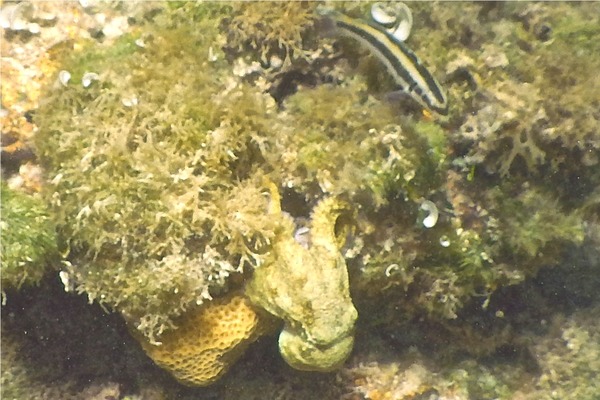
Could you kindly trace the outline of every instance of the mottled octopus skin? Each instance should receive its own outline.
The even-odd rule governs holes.
[[[352,350],[354,327],[358,314],[350,298],[347,266],[340,251],[341,243],[346,238],[342,235],[336,236],[335,227],[339,216],[350,211],[346,204],[333,198],[328,198],[320,202],[315,208],[312,215],[310,232],[311,238],[308,248],[302,246],[293,238],[293,221],[289,221],[288,228],[274,240],[271,252],[272,260],[257,268],[246,286],[246,293],[252,301],[274,315],[284,320],[284,327],[279,337],[279,345],[280,353],[289,365],[299,370],[330,371],[340,366],[347,358]],[[280,213],[278,197],[272,200],[275,205],[271,213]]]

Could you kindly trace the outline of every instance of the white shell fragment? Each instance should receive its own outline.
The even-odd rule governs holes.
[[[81,82],[84,88],[85,88],[89,87],[92,83],[94,81],[99,79],[99,75],[96,73],[90,72],[86,72],[83,76]]]
[[[65,70],[61,70],[58,75],[59,82],[64,86],[68,86],[67,85],[71,78],[71,73]]]
[[[60,279],[64,286],[66,292],[69,292],[70,286],[70,281],[68,273],[64,271],[60,271],[59,274]]]
[[[128,27],[127,17],[122,16],[118,16],[120,17],[115,17],[107,21],[107,22],[102,29],[102,33],[104,34],[106,38],[116,38],[124,34]]]
[[[17,32],[20,31],[27,31],[32,34],[39,34],[41,30],[39,24],[31,21],[39,18],[35,5],[29,1],[24,1],[17,3],[9,3],[0,7],[0,28]]]
[[[2,28],[14,30],[22,30],[26,28],[27,24],[27,20],[31,18],[33,14],[33,5],[29,2],[22,2],[20,3],[8,4],[3,7],[2,6],[0,19]]]
[[[280,68],[283,64],[283,60],[275,55],[272,55],[270,59],[270,67],[276,69]]]
[[[211,45],[208,50],[208,61],[210,62],[214,62],[218,60],[218,58],[214,51],[213,47]]]
[[[121,103],[126,107],[133,107],[137,105],[138,103],[138,98],[135,96],[129,96],[131,97],[126,97],[122,98]]]
[[[379,2],[372,4],[371,13],[373,20],[385,27],[389,27],[395,25],[396,21],[397,21],[397,17],[391,8],[389,4],[386,4]]]
[[[383,26],[391,34],[400,41],[404,41],[409,37],[413,22],[412,13],[406,4],[401,2],[387,3],[374,3],[371,9],[371,13],[373,20]]]
[[[401,269],[399,265],[394,263],[394,264],[389,265],[385,270],[385,275],[386,277],[390,277],[391,275]]]
[[[294,233],[294,238],[297,243],[298,243],[303,247],[307,249],[310,247],[310,231],[309,227],[299,227]]]
[[[436,225],[439,215],[437,207],[433,202],[428,200],[424,200],[421,204],[420,209],[425,211],[429,214],[422,220],[423,225],[427,228],[431,228]]]
[[[59,277],[64,287],[65,292],[73,292],[75,289],[75,283],[71,278],[68,272],[63,270],[59,272]]]
[[[446,235],[444,235],[440,237],[439,242],[441,246],[446,248],[450,246],[451,243],[449,239]]]
[[[96,1],[92,0],[79,0],[79,3],[82,8],[88,8],[94,5],[95,5]]]
[[[39,24],[37,23],[29,23],[28,26],[28,31],[33,34],[37,34],[41,32],[41,29]]]

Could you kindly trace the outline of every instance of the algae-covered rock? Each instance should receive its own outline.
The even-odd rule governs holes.
[[[38,117],[41,132],[36,138],[38,153],[48,172],[49,183],[45,193],[53,208],[62,244],[68,252],[73,265],[62,274],[90,299],[117,309],[146,336],[155,337],[170,325],[170,319],[192,305],[200,304],[225,288],[229,275],[257,262],[260,258],[259,250],[267,243],[279,221],[263,218],[267,203],[256,182],[256,161],[261,159],[259,146],[264,140],[267,116],[274,111],[274,102],[248,85],[228,77],[231,72],[220,51],[218,24],[226,5],[190,6],[158,15],[147,36],[124,36],[108,47],[83,43],[84,50],[66,61],[63,68],[73,76],[66,86],[58,82],[49,91]],[[98,79],[84,87],[82,79],[86,72],[98,73]],[[195,23],[178,21],[195,13],[199,14]]]
[[[263,175],[269,175],[277,184],[292,187],[297,175],[302,179],[293,192],[306,203],[288,210],[299,217],[313,206],[309,203],[327,193],[342,194],[352,174],[357,177],[352,193],[365,192],[383,202],[384,187],[399,174],[424,158],[407,148],[397,162],[386,160],[387,146],[395,148],[397,144],[380,145],[375,137],[398,134],[386,105],[363,99],[346,88],[333,93],[346,104],[334,118],[350,122],[345,129],[332,121],[329,133],[311,122],[312,133],[299,131],[316,109],[308,106],[321,98],[322,91],[308,90],[288,112],[281,112],[263,86],[268,83],[261,76],[251,85],[247,73],[228,63],[221,46],[226,38],[219,28],[221,19],[232,15],[228,5],[189,4],[163,11],[138,32],[120,37],[107,47],[91,43],[80,43],[81,50],[65,59],[62,68],[71,75],[69,81],[58,80],[48,91],[36,119],[41,129],[36,138],[37,150],[48,176],[45,198],[50,202],[58,227],[59,237],[71,263],[66,265],[61,276],[80,293],[115,309],[151,340],[158,340],[161,333],[172,326],[172,318],[222,292],[227,291],[231,274],[246,271],[265,263],[270,254],[270,245],[288,221],[267,214],[268,204],[262,188]],[[341,178],[324,181],[331,161],[341,164],[353,146],[360,152]],[[353,134],[374,136],[361,150]],[[315,152],[321,144],[331,146],[331,158]],[[370,115],[357,123],[348,119],[355,111]],[[296,137],[314,138],[306,148]],[[337,101],[333,98],[322,106],[332,107]],[[360,171],[365,164],[371,164],[369,171]]]
[[[415,318],[445,322],[458,317],[465,304],[479,298],[483,309],[496,289],[519,283],[558,262],[565,248],[582,243],[585,213],[577,209],[599,184],[596,162],[595,113],[585,113],[594,101],[567,107],[567,114],[581,116],[570,125],[542,94],[550,84],[550,71],[539,78],[530,68],[539,58],[526,56],[527,49],[499,46],[513,37],[515,18],[500,17],[480,4],[415,4],[415,24],[409,42],[449,93],[448,119],[389,102],[385,94],[394,88],[386,68],[356,42],[318,36],[314,3],[266,5],[180,2],[132,19],[133,29],[107,46],[94,42],[78,42],[61,63],[62,75],[47,91],[37,114],[36,148],[48,178],[43,194],[57,228],[59,242],[69,261],[61,272],[65,286],[121,313],[150,343],[158,344],[192,308],[244,286],[253,302],[284,321],[279,348],[289,364],[300,369],[329,370],[340,365],[351,351],[357,307],[368,325]],[[471,22],[488,14],[501,19],[492,37]],[[353,9],[352,18],[367,18],[368,5],[334,4],[336,10]],[[555,60],[551,49],[538,42],[533,47],[545,61]],[[309,218],[312,243],[297,234]],[[355,230],[347,236],[344,230],[345,215],[353,216]],[[526,5],[511,5],[508,15],[519,16]],[[532,33],[522,26],[516,34],[532,40]],[[291,12],[297,25],[280,23]],[[569,126],[582,127],[584,143]],[[566,199],[571,184],[580,196]],[[481,45],[486,39],[485,56],[479,57]],[[561,24],[559,38],[570,31]],[[509,75],[508,64],[519,78]],[[576,175],[577,183],[564,179]]]

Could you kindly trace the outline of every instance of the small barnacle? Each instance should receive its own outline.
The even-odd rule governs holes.
[[[137,96],[133,95],[131,96],[122,98],[121,103],[126,107],[132,107],[137,105],[138,104],[138,100]]]
[[[208,50],[208,60],[209,62],[213,62],[217,61],[218,57],[215,54],[212,46],[210,46]]]
[[[420,209],[428,213],[426,217],[423,219],[422,224],[427,228],[431,228],[436,225],[439,216],[439,212],[435,204],[428,200],[424,200],[421,204]]]
[[[408,171],[403,175],[403,179],[407,182],[413,181],[411,180],[416,176],[416,172],[414,169]]]
[[[400,269],[400,267],[399,265],[394,263],[395,264],[390,264],[385,270],[385,275],[386,277],[390,277],[392,274]]]
[[[79,0],[79,3],[82,8],[89,8],[95,5],[96,1],[94,0]]]
[[[245,60],[239,59],[236,60],[232,71],[234,75],[240,77],[244,77],[251,74],[260,72],[262,68],[259,62],[253,61],[249,64],[246,63]]]
[[[102,28],[102,32],[106,38],[116,38],[122,35],[127,30],[128,26],[127,18],[123,16],[113,18]]]
[[[283,66],[284,60],[283,60],[279,57],[275,55],[272,55],[269,62],[271,68],[277,69]]]
[[[303,247],[307,249],[310,247],[310,228],[306,226],[305,226],[298,228],[294,233],[294,239]]]
[[[30,26],[29,20],[32,18],[35,10],[33,3],[25,1],[27,2],[21,2],[17,4],[10,4],[2,8],[0,15],[0,27],[14,31],[21,31],[28,30]]]
[[[59,277],[61,281],[63,284],[65,292],[72,292],[75,288],[74,282],[67,271],[60,271],[59,273]]]
[[[61,70],[58,75],[59,81],[63,86],[67,86],[68,83],[71,77],[71,75],[68,71],[64,70]]]
[[[444,235],[440,237],[439,242],[442,247],[449,247],[451,243],[448,237],[449,236]]]
[[[40,27],[41,26],[37,23],[29,23],[27,26],[27,30],[32,34],[39,34],[41,30]]]
[[[92,82],[99,79],[99,75],[96,73],[90,72],[86,72],[83,76],[81,80],[81,82],[84,88],[86,88],[90,86]]]

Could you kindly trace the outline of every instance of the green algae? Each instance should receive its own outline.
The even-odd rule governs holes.
[[[1,226],[1,236],[0,247],[2,292],[8,288],[19,288],[24,285],[38,284],[47,271],[47,264],[52,260],[57,258],[56,238],[54,227],[45,204],[39,197],[22,193],[7,186],[5,182],[2,182],[0,195],[1,203],[0,213],[2,217]]]

